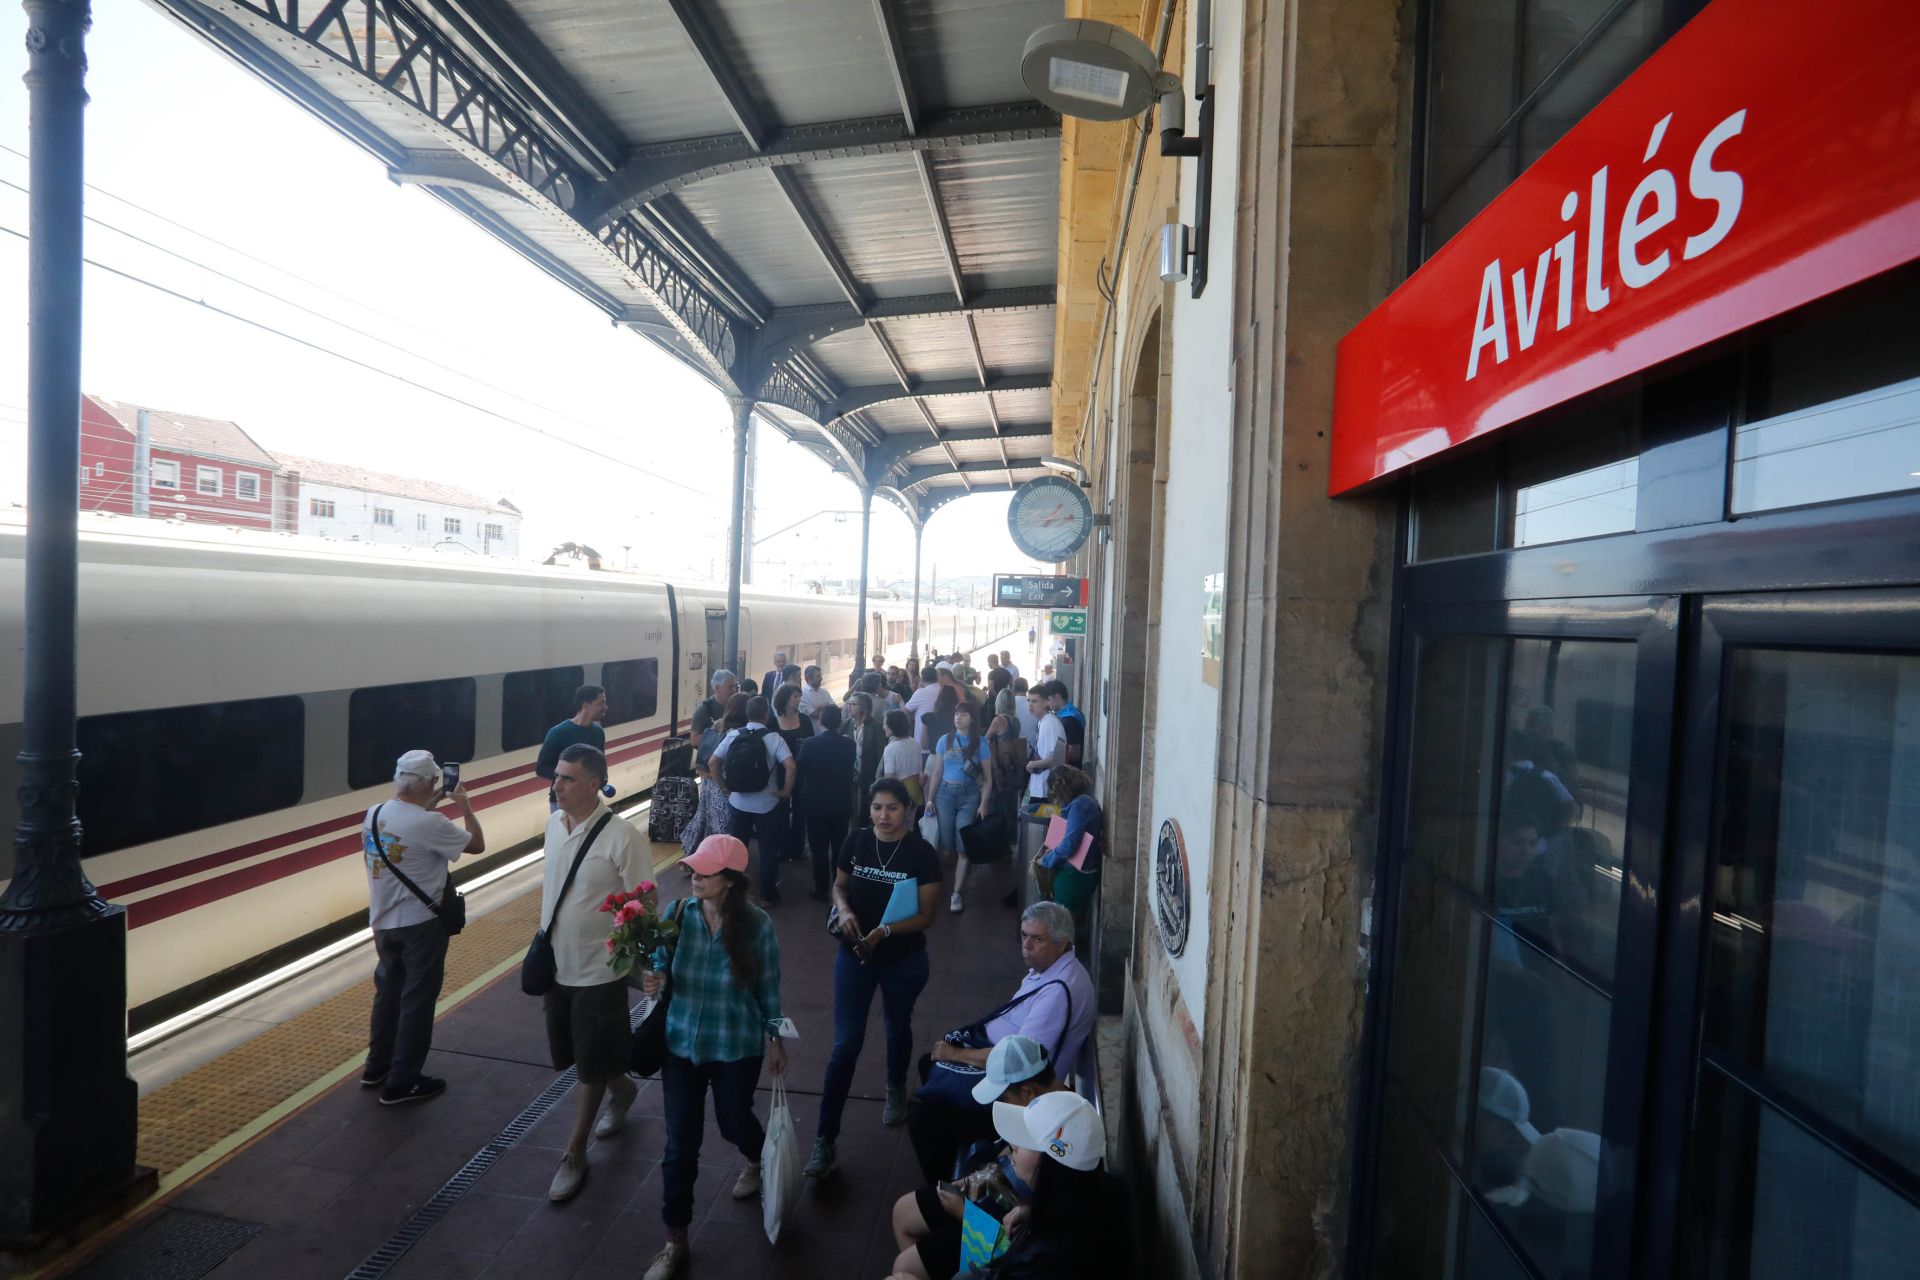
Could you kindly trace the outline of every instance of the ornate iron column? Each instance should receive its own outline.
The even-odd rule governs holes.
[[[85,35],[91,23],[87,0],[24,0],[29,19],[30,177],[28,432],[28,523],[25,570],[25,643],[20,808],[10,885],[0,901],[0,1153],[0,1248],[31,1251],[120,1200],[135,1183],[136,1090],[126,1071],[126,924],[124,910],[100,901],[81,866],[81,829],[77,819],[75,662],[80,389]]]
[[[868,587],[871,515],[873,492],[871,485],[863,485],[860,490],[862,506],[862,533],[858,593],[858,615],[856,637],[855,669],[860,672],[867,669],[869,615],[868,606]]]
[[[741,593],[746,553],[745,532],[749,495],[747,489],[747,470],[752,411],[755,403],[751,397],[729,396],[727,402],[733,418],[734,448],[732,479],[732,505],[729,538],[727,609],[724,660],[728,668],[735,668],[742,679],[746,678],[740,647]]]

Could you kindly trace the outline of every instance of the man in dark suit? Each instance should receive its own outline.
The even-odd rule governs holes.
[[[798,791],[802,819],[812,863],[813,885],[809,895],[817,901],[829,901],[828,885],[833,857],[846,836],[851,807],[856,751],[854,739],[840,733],[840,708],[828,704],[820,710],[820,732],[802,741],[798,755]]]

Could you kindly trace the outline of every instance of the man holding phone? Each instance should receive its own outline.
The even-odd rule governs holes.
[[[444,1091],[445,1080],[420,1075],[432,1038],[434,1011],[443,981],[448,936],[439,916],[419,895],[437,903],[445,898],[451,863],[466,853],[483,853],[486,841],[466,791],[457,782],[457,768],[450,781],[429,751],[412,749],[397,760],[394,797],[369,809],[363,828],[363,850],[377,963],[368,1053],[360,1082],[364,1088],[382,1088],[382,1106],[427,1100]],[[433,810],[443,796],[451,798],[462,817],[461,826]]]

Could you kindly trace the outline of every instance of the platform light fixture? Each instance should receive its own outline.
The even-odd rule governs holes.
[[[1118,121],[1135,117],[1159,101],[1161,156],[1197,158],[1194,222],[1189,230],[1176,224],[1163,230],[1161,279],[1171,281],[1191,276],[1191,295],[1198,298],[1206,287],[1210,210],[1214,95],[1210,83],[1195,91],[1199,104],[1198,132],[1190,137],[1185,132],[1186,93],[1179,76],[1161,67],[1159,57],[1139,38],[1112,24],[1089,19],[1072,19],[1049,24],[1035,31],[1026,42],[1020,68],[1023,83],[1036,100],[1065,116],[1098,121]],[[1180,232],[1178,271],[1169,274],[1169,232]]]
[[[1052,455],[1041,457],[1040,462],[1044,468],[1068,475],[1078,486],[1085,487],[1089,484],[1088,474],[1083,466],[1077,461]]]

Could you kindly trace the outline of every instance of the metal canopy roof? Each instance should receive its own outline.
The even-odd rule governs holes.
[[[394,181],[424,186],[611,315],[696,369],[729,396],[757,401],[761,417],[921,521],[954,496],[1011,488],[1036,474],[1050,446],[1060,120],[1023,92],[1017,66],[1026,35],[1062,14],[1061,0],[154,0],[157,4],[381,159]]]

